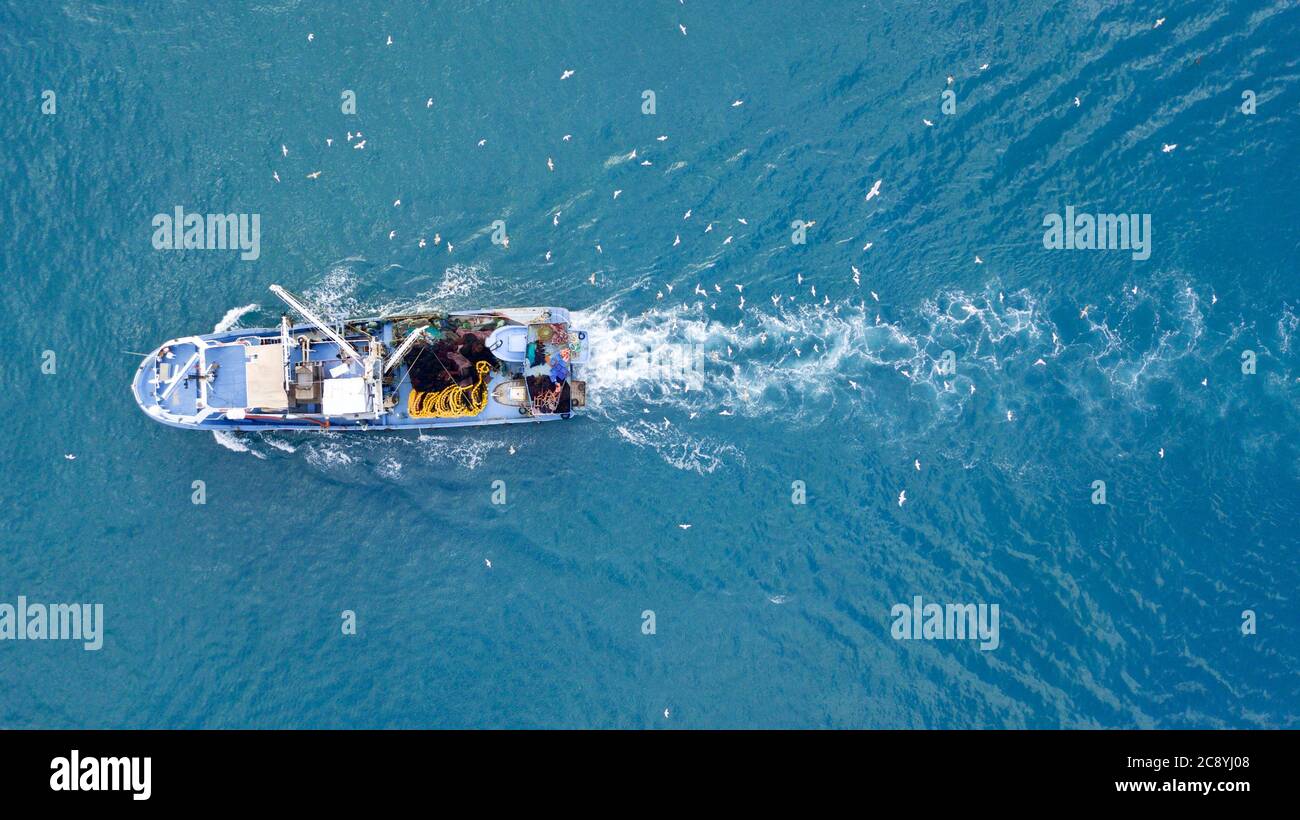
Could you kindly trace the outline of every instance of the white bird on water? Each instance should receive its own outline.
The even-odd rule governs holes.
[[[308,42],[310,42],[314,41],[314,33],[308,33],[307,38]]]
[[[282,155],[285,157],[289,156],[288,155],[288,151],[287,147],[283,143],[281,147],[282,149]]]
[[[1158,455],[1161,460],[1165,457],[1165,451],[1163,447],[1161,447],[1158,451]]]
[[[668,139],[667,135],[659,135],[661,136],[657,137],[657,141],[661,141],[659,142],[665,141]]]
[[[872,187],[868,192],[866,196],[866,201],[869,201],[880,194],[880,188],[883,181],[879,179],[874,182]]]
[[[676,235],[673,242],[673,246],[675,247],[679,245],[680,243],[680,234]]]
[[[487,568],[490,569],[492,568],[492,564],[490,560],[485,558],[484,560]]]
[[[353,146],[355,150],[360,150],[364,149],[367,140],[361,140]]]
[[[393,204],[395,206],[393,207],[398,207],[402,204],[400,198],[395,200]]]
[[[572,70],[564,70],[561,76],[560,80],[566,80],[572,76],[576,73]]]
[[[685,26],[681,24],[679,24],[679,28],[684,37],[685,36],[687,35],[687,30]]]
[[[1162,152],[1166,153],[1170,153],[1175,150],[1178,146],[1178,144],[1171,144],[1164,143],[1162,146]]]
[[[983,261],[979,255],[976,255],[974,259],[974,263],[977,264],[983,264]]]
[[[1076,96],[1074,98],[1074,103],[1075,107],[1080,107],[1081,104],[1080,97]]]
[[[388,35],[386,41],[386,45],[390,47],[393,43],[393,39],[391,35]]]
[[[553,158],[548,157],[547,164],[548,170],[553,172],[554,168]]]
[[[426,100],[426,108],[431,108],[433,104],[433,98],[431,97]]]
[[[898,506],[902,507],[906,501],[906,494],[905,490],[900,491],[898,498]]]
[[[316,179],[320,177],[322,172],[318,170],[313,172],[306,175],[306,178],[311,179]]]
[[[914,460],[914,467],[916,471],[920,471],[921,469],[921,465],[918,458],[917,460]]]
[[[620,194],[622,193],[622,189],[616,189],[613,193],[613,199],[617,199]]]
[[[76,459],[76,455],[69,453],[68,453],[64,455],[65,459],[70,461]]]
[[[683,530],[689,530],[693,525],[689,523],[683,524],[678,524],[679,528]]]
[[[333,139],[331,138],[327,138],[326,141],[327,147],[331,147],[332,145]]]
[[[855,266],[851,266],[853,277],[853,281],[855,285],[860,286],[860,271]]]
[[[922,119],[923,123],[928,127],[933,127],[933,122],[928,119],[924,118]]]
[[[571,140],[572,135],[571,134],[567,134],[562,137],[562,141],[567,142]]]
[[[425,239],[422,236],[418,241],[418,247],[422,249],[426,247],[427,243]]]
[[[739,107],[744,104],[744,100],[736,99],[731,105],[731,107]]]
[[[1153,29],[1158,28],[1163,25],[1166,19],[1162,17],[1157,19],[1154,24]]]
[[[273,171],[273,177],[274,181],[278,183],[280,182],[280,179],[278,173],[279,172]]]

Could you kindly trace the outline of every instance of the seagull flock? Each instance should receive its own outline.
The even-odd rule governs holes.
[[[365,150],[367,143],[363,133],[347,131],[345,140],[355,150]],[[884,195],[882,191],[884,180],[877,177],[866,191],[864,201],[869,202]],[[709,297],[722,291],[715,283],[713,295],[697,283],[692,295]],[[861,272],[856,265],[850,265],[854,287],[861,287]],[[559,77],[559,81],[568,81],[576,75],[576,70],[564,68]],[[1161,143],[1161,153],[1170,154],[1178,148],[1178,143]],[[738,293],[740,310],[744,310],[746,302],[741,284],[735,284]],[[897,504],[901,509],[908,499],[905,488],[897,495]],[[320,169],[305,174],[306,179],[316,181],[323,175]],[[657,299],[665,299],[664,289],[671,295],[674,285],[667,284],[657,294]],[[283,142],[280,146],[281,159],[290,157],[290,148]],[[547,156],[545,162],[548,171],[555,172],[554,157]],[[745,105],[745,100],[738,98],[729,103],[731,108],[739,108]],[[782,295],[775,294],[770,298],[774,306],[779,306],[783,299]],[[552,225],[558,226],[561,212],[557,209],[552,216]],[[431,110],[434,106],[434,98],[427,97],[423,107]],[[278,184],[282,181],[277,169],[272,171],[272,180]],[[921,118],[925,128],[934,128],[934,122],[927,118]],[[418,237],[417,247],[424,249],[428,243],[424,237]],[[681,234],[676,233],[672,242],[673,248],[681,244]],[[692,219],[693,209],[687,209],[682,217],[683,221]],[[1086,304],[1080,313],[1080,319],[1086,319],[1090,306]],[[735,235],[729,234],[720,244],[727,245],[732,243]],[[1167,20],[1162,17],[1155,21],[1153,28],[1160,28]],[[624,190],[617,189],[612,191],[612,200],[617,200]],[[1014,411],[1006,410],[1006,419],[1010,422],[1015,420]],[[715,222],[708,222],[704,230],[706,234],[713,231]],[[436,233],[432,241],[435,246],[441,245],[442,237]],[[694,525],[681,522],[677,526],[684,532]],[[990,68],[989,62],[978,65],[978,71],[983,72]],[[306,36],[307,43],[315,43],[315,34],[309,32]],[[951,87],[956,80],[953,75],[947,75],[946,84]],[[1073,107],[1081,107],[1081,101],[1079,96],[1073,96]],[[385,41],[385,47],[391,47],[395,42],[390,34]],[[324,141],[327,148],[334,146],[334,137],[329,137]],[[817,293],[815,284],[810,284],[810,292],[815,301]],[[68,453],[63,456],[68,462],[76,459],[76,454]],[[629,160],[638,158],[634,148],[625,158]],[[388,231],[388,237],[391,241],[397,237],[396,229]],[[687,26],[678,24],[682,36],[687,36]],[[477,147],[486,147],[487,139],[483,138],[477,141]],[[447,254],[453,251],[453,243],[449,241],[445,245]],[[656,137],[658,142],[665,142],[669,139],[667,134]],[[641,166],[652,166],[651,160],[642,158]],[[867,242],[863,248],[864,252],[871,249],[875,242]],[[573,134],[564,134],[562,142],[570,142]],[[914,463],[915,471],[921,471],[921,464],[918,458]],[[1162,447],[1158,451],[1158,457],[1163,460],[1166,450]],[[738,217],[737,223],[748,226],[747,219]],[[879,303],[878,293],[869,290],[872,298]],[[852,389],[860,389],[856,382],[847,380]],[[802,357],[802,349],[793,348],[796,357]],[[401,198],[396,198],[392,206],[401,207]],[[976,254],[974,264],[983,264],[981,257]],[[795,295],[786,295],[784,299],[791,302],[795,300]],[[797,275],[797,284],[803,285],[802,273]],[[1038,366],[1046,366],[1042,358],[1033,363]],[[491,560],[483,559],[487,568],[492,569]],[[549,262],[552,251],[546,250],[545,259]],[[823,304],[829,305],[829,297],[823,294]],[[598,243],[595,247],[598,253],[604,252]],[[595,285],[595,274],[587,281]],[[767,334],[763,333],[760,338],[765,344]],[[816,222],[808,221],[805,226],[810,227]],[[722,411],[722,415],[731,415],[730,411]],[[821,352],[815,344],[814,351]],[[1202,380],[1203,387],[1209,382]]]

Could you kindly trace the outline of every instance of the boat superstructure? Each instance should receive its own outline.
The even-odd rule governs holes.
[[[212,430],[369,429],[413,429],[566,419],[585,404],[585,383],[576,377],[590,356],[588,333],[572,327],[567,309],[540,307],[418,313],[330,322],[303,299],[274,284],[270,290],[304,321],[296,324],[283,314],[279,328],[230,330],[169,340],[143,359],[133,381],[133,394],[141,409],[157,421],[177,427]]]

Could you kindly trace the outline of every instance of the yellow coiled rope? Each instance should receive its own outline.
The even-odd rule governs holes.
[[[436,392],[429,392],[412,390],[408,399],[408,416],[419,418],[432,417],[466,417],[478,415],[486,407],[488,399],[487,381],[491,367],[487,361],[480,361],[475,365],[478,376],[476,383],[467,387],[452,385]]]

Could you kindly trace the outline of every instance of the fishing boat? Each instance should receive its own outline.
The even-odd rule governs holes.
[[[301,321],[296,324],[286,312],[278,328],[237,329],[172,339],[144,357],[131,384],[135,400],[144,412],[160,423],[189,429],[237,431],[327,429],[350,430],[388,430],[535,422],[569,418],[586,403],[586,383],[576,378],[590,358],[589,333],[571,326],[569,312],[557,306],[415,313],[329,322],[310,304],[275,284],[269,288]]]

